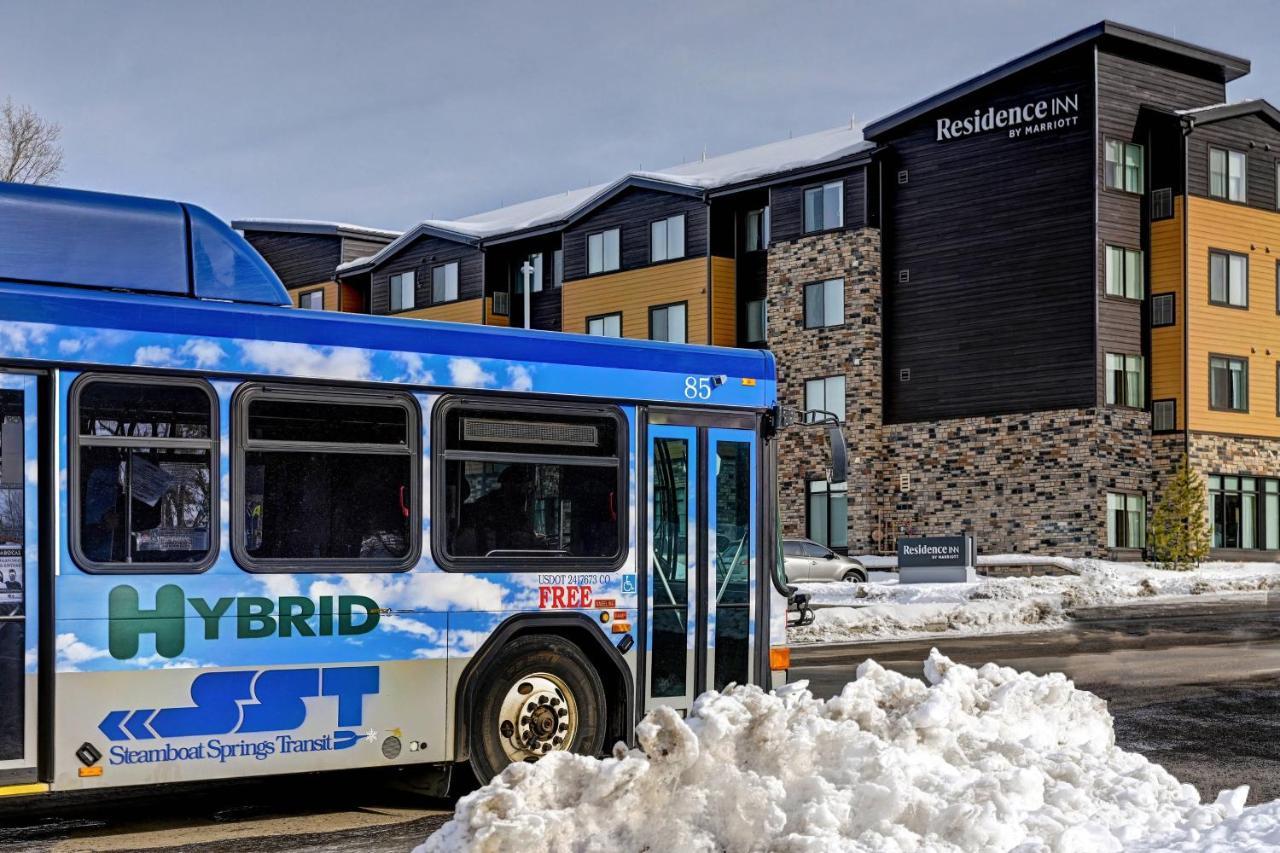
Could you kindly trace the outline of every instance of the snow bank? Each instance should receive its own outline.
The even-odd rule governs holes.
[[[1269,563],[1210,563],[1188,572],[1165,571],[1140,565],[1090,560],[1072,560],[1075,575],[1000,578],[960,584],[899,584],[894,580],[865,584],[820,583],[795,585],[818,606],[813,624],[789,630],[788,639],[794,643],[860,640],[1049,630],[1063,626],[1077,607],[1135,604],[1185,596],[1280,590],[1280,565]]]
[[[1016,851],[1020,853],[1086,853],[1160,849],[1151,844],[1193,844],[1276,832],[1277,805],[1242,810],[1247,788],[1222,794],[1215,803],[1202,804],[1197,792],[1139,754],[1118,749],[1104,701],[1075,687],[1062,675],[1036,676],[989,664],[977,669],[953,663],[935,651],[926,663],[927,684],[866,661],[837,698],[816,700],[802,681],[771,694],[751,685],[702,695],[686,721],[671,709],[656,709],[636,727],[640,747],[602,760],[556,752],[535,764],[513,765],[487,786],[459,801],[454,818],[415,852],[456,851],[829,851]]]

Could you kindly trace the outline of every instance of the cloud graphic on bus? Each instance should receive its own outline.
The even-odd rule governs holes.
[[[450,358],[449,363],[449,369],[452,384],[465,387],[481,388],[492,386],[496,381],[494,374],[485,370],[477,360],[470,358]]]
[[[242,340],[236,342],[241,350],[245,363],[272,374],[316,378],[356,380],[366,380],[373,377],[372,352],[364,349],[339,346],[316,346],[294,342]]]

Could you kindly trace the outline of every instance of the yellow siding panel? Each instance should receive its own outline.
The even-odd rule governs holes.
[[[712,342],[719,346],[732,347],[737,345],[736,286],[736,264],[733,258],[712,257]]]
[[[318,289],[323,290],[324,310],[333,311],[339,310],[339,285],[333,281],[329,282],[318,283],[290,289],[289,294],[294,308],[299,307],[301,294],[311,292]]]
[[[1177,294],[1175,301],[1175,325],[1151,329],[1151,358],[1152,400],[1172,399],[1176,401],[1177,427],[1182,430],[1186,422],[1186,405],[1183,396],[1183,333],[1186,310],[1186,300],[1183,294],[1182,269],[1182,199],[1175,199],[1174,218],[1151,223],[1150,260],[1150,289],[1152,294],[1167,293]]]
[[[393,316],[449,322],[472,323],[479,324],[483,322],[483,300],[479,298],[457,301],[436,306],[399,313]]]
[[[486,306],[484,322],[488,325],[506,327],[510,327],[510,319],[508,315],[502,315],[494,313],[493,296],[487,297],[488,303]]]
[[[687,303],[687,340],[692,343],[709,343],[707,301],[707,262],[704,257],[659,264],[622,272],[566,282],[562,288],[562,331],[585,334],[589,317],[622,312],[622,332],[624,337],[644,339],[649,338],[649,311],[651,307],[682,302]]]
[[[1280,419],[1277,415],[1277,361],[1280,357],[1280,316],[1277,312],[1277,261],[1280,257],[1280,213],[1246,207],[1235,203],[1192,197],[1189,202],[1187,267],[1188,377],[1190,426],[1192,430],[1280,438]],[[1208,361],[1210,353],[1243,357],[1249,360],[1248,413],[1210,411]],[[1209,304],[1209,249],[1220,249],[1248,256],[1248,310]]]

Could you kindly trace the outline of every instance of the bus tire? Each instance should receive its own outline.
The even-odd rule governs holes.
[[[469,729],[470,763],[479,783],[485,784],[514,761],[533,761],[550,751],[566,751],[593,756],[602,753],[607,719],[604,687],[598,673],[576,645],[553,635],[536,634],[517,637],[500,650],[493,661],[478,675],[478,685]]]

